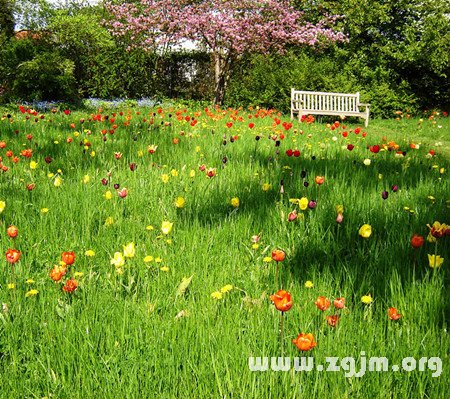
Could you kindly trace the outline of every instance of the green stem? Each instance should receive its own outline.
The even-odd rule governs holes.
[[[280,340],[281,352],[281,356],[284,357],[284,312],[281,312],[280,321]]]

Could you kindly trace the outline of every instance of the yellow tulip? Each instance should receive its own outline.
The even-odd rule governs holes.
[[[359,235],[364,238],[368,238],[371,236],[372,232],[372,227],[368,224],[364,224],[359,230]]]
[[[444,260],[445,259],[438,255],[432,255],[428,254],[429,264],[431,268],[437,268],[441,266]]]

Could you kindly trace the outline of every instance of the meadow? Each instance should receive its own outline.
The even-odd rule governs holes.
[[[415,118],[400,112],[388,120],[372,120],[366,129],[355,120],[316,120],[292,121],[273,110],[205,108],[177,104],[158,107],[126,107],[71,110],[59,108],[43,113],[24,106],[1,110],[0,126],[0,303],[0,398],[127,398],[140,397],[177,398],[443,398],[447,392],[450,341],[448,336],[450,236],[450,183],[450,120],[445,114],[429,111]],[[271,371],[250,371],[249,357],[279,357],[310,357],[327,368],[327,357],[339,357],[340,371]],[[350,375],[348,356],[355,359],[356,372],[371,355],[389,359],[389,371]],[[441,358],[442,370],[439,376],[427,367],[419,371],[419,358]],[[417,360],[417,369],[392,371],[405,357]]]

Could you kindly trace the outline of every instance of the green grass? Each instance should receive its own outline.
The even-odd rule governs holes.
[[[103,110],[110,120],[94,121],[88,112],[46,114],[43,119],[16,111],[0,120],[0,141],[7,143],[0,153],[7,171],[0,174],[0,200],[7,204],[0,216],[1,253],[13,247],[21,251],[20,261],[11,266],[2,254],[0,273],[0,382],[0,398],[99,398],[137,397],[186,398],[442,398],[447,390],[450,340],[448,336],[450,239],[446,236],[415,251],[409,243],[414,232],[427,238],[428,224],[449,222],[449,119],[438,115],[431,119],[374,120],[357,135],[353,123],[332,130],[325,123],[301,124],[297,122],[287,131],[273,120],[289,121],[273,113],[255,118],[256,110],[201,111],[194,126],[184,118],[198,110],[181,110],[182,121],[177,119],[176,108],[157,113],[157,109]],[[359,371],[361,354],[387,358],[391,364],[401,364],[404,357],[441,357],[443,373],[434,379],[431,371],[366,372],[362,377],[346,377],[344,370],[336,372],[250,372],[248,356],[281,356],[282,346],[286,357],[313,356],[316,364],[327,365],[326,357],[354,357]],[[75,251],[76,259],[63,280],[75,275],[80,286],[70,295],[48,277],[64,251]],[[291,293],[295,305],[285,314],[284,339],[280,344],[279,328],[280,316],[268,297],[282,287]],[[320,296],[346,298],[346,309],[319,311],[313,303]],[[301,332],[313,334],[318,346],[302,354],[291,342]],[[133,241],[136,253],[118,270],[109,260]],[[276,263],[263,260],[277,247],[287,252],[280,269],[280,282],[275,281]],[[394,151],[369,152],[367,146],[395,142],[407,155],[399,158]],[[318,201],[316,208],[302,211],[288,200],[304,197]],[[436,251],[445,261],[439,269],[429,268],[428,255]],[[367,240],[358,235],[359,228],[365,223],[372,225],[373,233]],[[387,309],[395,306],[403,317],[398,321],[388,320]],[[217,300],[210,295],[229,283],[234,288]],[[336,328],[327,326],[326,315],[341,314]],[[20,229],[17,239],[8,238],[5,230],[12,224]],[[163,235],[160,229],[163,221],[174,222],[171,234]],[[336,205],[344,206],[344,222],[336,224]],[[198,169],[202,164],[218,173],[211,179]],[[128,188],[127,198],[119,198],[113,185]],[[176,292],[184,278],[193,276],[184,292]],[[288,148],[302,150],[299,158],[286,156]],[[288,214],[296,207],[300,218],[288,223]],[[173,204],[178,196],[187,201],[181,210]],[[360,297],[370,294],[375,301],[365,306]],[[30,160],[19,154],[28,147],[33,150]],[[279,145],[267,136],[285,134]],[[325,183],[319,187],[314,181],[315,176],[325,176]],[[239,208],[232,208],[231,198],[239,197]],[[261,236],[257,248],[252,246],[253,235]],[[153,155],[146,151],[151,144],[159,146]],[[10,151],[20,159],[16,164],[6,153]],[[57,175],[64,179],[58,188],[54,183]],[[34,296],[25,296],[32,288],[40,291]],[[384,189],[390,194],[385,201],[380,195]],[[96,252],[94,257],[85,256],[87,249]],[[304,286],[308,279],[315,284],[311,289]],[[30,169],[30,161],[38,162],[36,169]],[[420,144],[419,149],[410,149],[410,143]],[[129,163],[137,163],[136,171],[130,170]],[[284,194],[280,194],[280,181],[284,182]],[[433,156],[426,155],[431,148],[437,153]],[[144,263],[146,255],[155,259]],[[239,138],[231,143],[230,134]]]

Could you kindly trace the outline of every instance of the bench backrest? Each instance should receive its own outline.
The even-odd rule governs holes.
[[[298,91],[293,89],[291,91],[291,98],[292,106],[298,109],[300,106],[295,107],[295,103],[300,102],[302,110],[308,111],[324,111],[347,112],[358,112],[359,98],[360,97],[359,92],[354,94],[320,92],[302,91]]]

